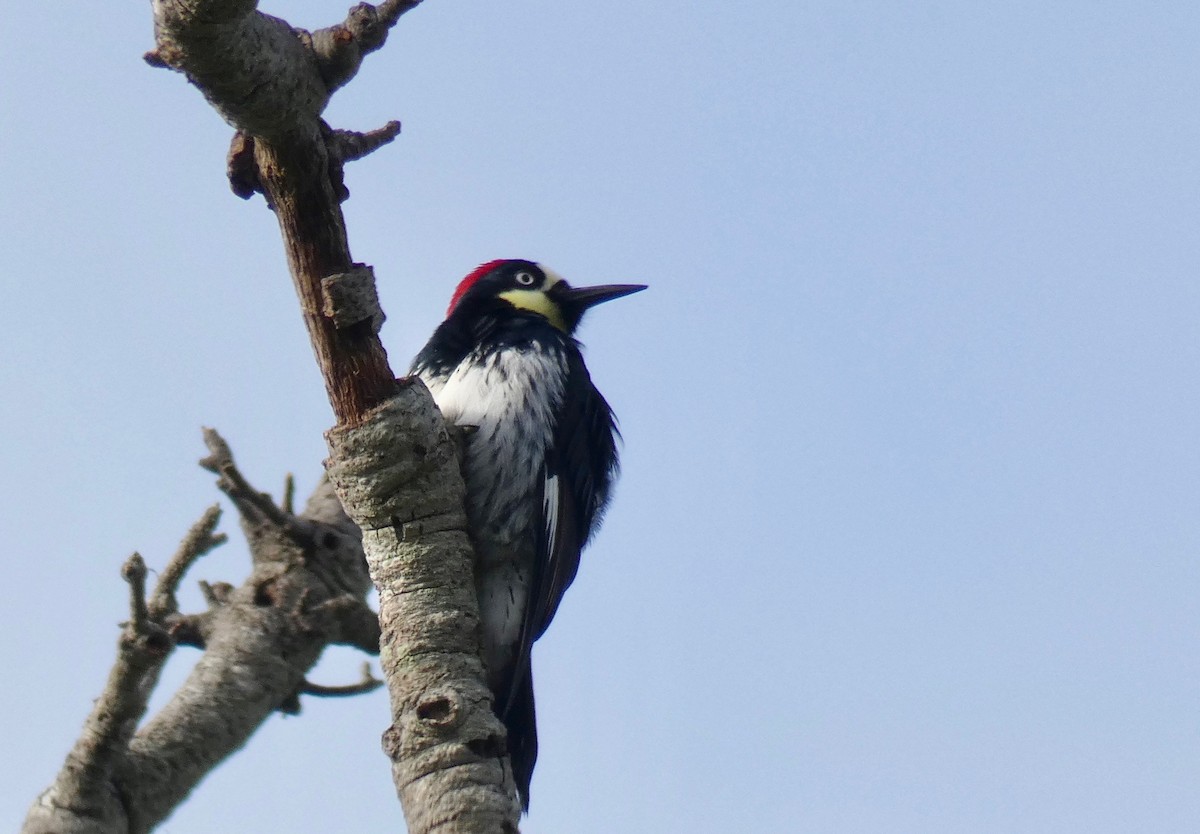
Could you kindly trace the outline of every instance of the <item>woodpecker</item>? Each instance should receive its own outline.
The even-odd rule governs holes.
[[[481,616],[483,658],[497,715],[507,728],[510,760],[523,808],[528,811],[530,782],[538,751],[530,657],[531,645],[545,632],[579,567],[580,553],[600,524],[618,468],[616,420],[608,403],[593,384],[574,334],[588,308],[644,289],[644,285],[623,284],[574,288],[546,266],[527,260],[496,260],[479,266],[457,285],[444,320],[414,361],[411,372],[425,382],[447,421],[476,428],[466,439],[464,466],[467,515],[475,552],[475,580]]]

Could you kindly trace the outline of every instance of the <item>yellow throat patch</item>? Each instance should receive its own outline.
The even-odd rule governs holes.
[[[503,299],[517,308],[534,312],[544,317],[555,327],[561,331],[566,332],[566,326],[559,308],[541,289],[515,289],[501,292],[498,297]]]
[[[559,274],[541,264],[537,265],[547,277],[542,289],[514,289],[501,292],[498,297],[503,299],[517,308],[534,312],[544,317],[555,327],[566,334],[567,328],[560,307],[547,296],[546,291],[564,280]]]

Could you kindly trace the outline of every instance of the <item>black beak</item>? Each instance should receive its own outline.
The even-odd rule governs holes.
[[[548,294],[554,300],[564,306],[575,309],[581,314],[593,306],[647,289],[647,285],[631,284],[616,284],[574,288],[563,282],[552,287]]]

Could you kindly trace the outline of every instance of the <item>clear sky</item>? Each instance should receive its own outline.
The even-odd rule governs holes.
[[[1200,381],[1200,11],[1194,3],[679,2],[592,4],[426,0],[328,111],[335,126],[366,129],[399,117],[405,132],[391,148],[349,168],[347,213],[354,256],[377,267],[393,366],[402,370],[438,321],[456,281],[479,262],[504,256],[542,260],[576,283],[647,282],[651,291],[597,310],[582,332],[594,378],[618,411],[625,435],[624,473],[611,514],[535,658],[542,750],[525,832],[1191,832],[1200,830]],[[222,175],[230,131],[182,78],[140,62],[152,42],[149,3],[16,4],[6,11],[0,122],[4,324],[0,331],[3,565],[0,642],[0,828],[11,831],[55,772],[104,680],[127,603],[118,565],[135,548],[160,567],[189,525],[219,495],[199,468],[201,424],[219,427],[256,485],[276,492],[290,470],[305,491],[318,479],[330,415],[268,210],[232,197]],[[388,713],[383,693],[350,701],[306,701],[300,718],[276,717],[165,825],[166,832],[396,830],[399,815],[379,741]],[[187,604],[200,607],[195,579],[241,581],[247,557],[239,541],[206,558],[189,578]],[[263,8],[310,28],[338,20],[344,4],[272,1]],[[359,657],[335,652],[313,675],[328,685],[355,680]],[[173,659],[164,686],[180,681],[194,652]]]

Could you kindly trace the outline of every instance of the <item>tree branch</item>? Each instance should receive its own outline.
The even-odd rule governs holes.
[[[386,0],[377,7],[363,2],[351,8],[344,23],[312,32],[312,47],[317,56],[321,74],[331,92],[347,83],[356,73],[365,55],[383,47],[390,29],[404,13],[416,7],[422,0]]]
[[[184,72],[222,116],[245,136],[230,155],[230,171],[235,190],[244,195],[260,188],[276,213],[305,321],[337,420],[352,424],[395,391],[395,382],[377,334],[366,327],[338,329],[322,313],[320,282],[324,276],[352,270],[341,211],[340,158],[330,153],[320,117],[333,90],[355,75],[364,55],[382,46],[388,27],[415,3],[386,3],[377,9],[364,3],[354,8],[345,22],[314,36],[279,19],[256,12],[252,0],[160,0],[154,4],[156,44],[151,61]]]
[[[221,516],[220,505],[212,505],[191,528],[161,574],[154,593],[148,604],[148,616],[157,621],[161,621],[169,615],[179,613],[175,595],[180,582],[187,571],[199,558],[227,541],[226,534],[214,532]]]
[[[331,508],[332,489],[322,482],[299,517],[261,513],[255,500],[238,503],[252,555],[253,573],[239,588],[223,583],[205,584],[210,610],[200,615],[180,615],[176,610],[175,591],[187,568],[201,555],[224,539],[213,531],[220,513],[211,507],[189,531],[147,598],[145,563],[136,553],[121,570],[130,587],[130,621],[123,626],[116,659],[106,686],[54,783],[33,803],[22,831],[26,834],[142,834],[164,820],[215,765],[241,746],[271,713],[293,700],[326,644],[343,639],[350,597],[362,611],[369,586],[356,526],[340,510]],[[158,714],[135,733],[165,660],[177,641],[204,644],[205,651],[182,687]],[[225,442],[212,431],[205,433],[211,449],[223,455],[221,475],[261,499],[237,470]],[[370,638],[361,636],[355,644],[369,648]]]
[[[208,612],[188,617],[177,613],[173,587],[196,557],[215,544],[215,516],[202,518],[163,573],[163,585],[147,602],[140,557],[127,564],[132,612],[108,686],[55,784],[34,804],[25,832],[147,832],[164,819],[212,767],[244,743],[274,709],[296,709],[307,671],[332,639],[371,647],[378,635],[364,623],[361,542],[381,600],[382,660],[392,699],[394,720],[384,739],[411,832],[516,832],[519,813],[501,725],[494,716],[478,653],[478,622],[458,456],[440,414],[422,384],[398,386],[378,336],[379,322],[363,285],[365,270],[351,259],[339,202],[346,197],[340,166],[395,138],[398,122],[365,135],[332,130],[319,119],[333,91],[353,78],[365,55],[383,45],[389,28],[416,0],[356,6],[342,24],[311,34],[255,10],[254,0],[154,0],[156,48],[146,60],[183,72],[239,134],[230,155],[230,182],[242,195],[261,191],[276,214],[303,315],[338,425],[328,433],[331,477],[362,538],[327,494],[315,496],[300,518],[248,486],[216,432],[205,432],[211,454],[205,462],[236,506],[252,552],[252,574],[238,589],[219,583],[207,586]],[[206,648],[184,685],[159,714],[134,733],[166,653],[173,647],[172,633]],[[339,290],[325,280],[352,274]]]
[[[351,258],[340,203],[347,195],[340,166],[393,139],[399,123],[361,136],[333,130],[319,118],[333,91],[353,78],[365,55],[383,45],[389,28],[416,0],[388,0],[379,6],[357,5],[342,24],[310,34],[254,10],[253,0],[155,0],[156,48],[150,60],[182,71],[238,133],[229,157],[230,184],[243,197],[260,190],[277,217],[301,309],[338,425],[327,434],[331,455],[326,468],[348,513],[362,529],[368,567],[380,595],[383,668],[393,704],[393,726],[384,736],[410,832],[516,832],[519,809],[507,758],[503,727],[494,715],[479,656],[477,610],[458,459],[441,416],[423,384],[398,385],[378,336],[380,317],[369,310],[375,291],[361,292],[370,272]]]
[[[384,685],[383,681],[375,678],[371,673],[370,663],[364,663],[362,667],[362,680],[355,684],[336,686],[319,685],[305,680],[301,689],[301,693],[318,697],[348,697],[356,695],[369,693]]]
[[[167,633],[149,618],[145,593],[146,567],[141,555],[134,553],[123,566],[122,575],[130,585],[130,620],[124,625],[118,645],[118,655],[103,693],[97,700],[78,740],[69,754],[55,784],[39,801],[63,809],[74,821],[90,821],[123,827],[126,822],[123,808],[111,802],[108,790],[114,770],[119,766],[165,660],[174,645]],[[28,827],[26,831],[49,830]]]
[[[472,575],[472,553],[467,535],[458,450],[424,385],[414,380],[359,427],[339,427],[326,433],[332,454],[326,468],[348,511],[362,529],[369,570],[380,593],[381,661],[391,696],[393,723],[383,740],[411,832],[516,832],[520,809],[508,759],[503,726],[495,716],[479,653],[479,617]]]

